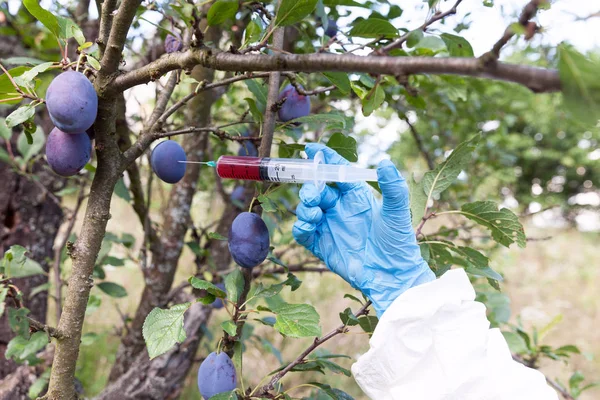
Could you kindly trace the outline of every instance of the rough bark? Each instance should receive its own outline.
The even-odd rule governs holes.
[[[183,246],[185,236],[191,224],[190,209],[193,197],[195,193],[202,166],[198,164],[188,164],[185,176],[181,181],[174,185],[170,193],[168,204],[162,216],[162,232],[155,250],[152,255],[152,260],[148,268],[143,271],[145,279],[145,286],[131,325],[122,341],[118,351],[117,356],[109,377],[109,381],[113,382],[128,371],[140,352],[145,352],[145,345],[142,335],[142,328],[145,318],[154,307],[165,306],[166,298],[171,288]],[[190,122],[195,126],[209,126],[211,105],[216,99],[213,91],[209,91],[199,94],[190,104]],[[208,140],[208,135],[189,135],[184,138],[182,145],[189,161],[204,161]],[[193,73],[194,78],[200,81],[213,81],[214,71],[198,67]],[[207,33],[207,39],[216,42],[220,39],[221,32],[211,28]]]

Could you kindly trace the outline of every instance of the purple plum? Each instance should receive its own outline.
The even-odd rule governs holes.
[[[78,134],[86,131],[92,126],[97,116],[98,102],[98,98],[93,86],[89,80],[81,73],[73,71],[67,71],[57,76],[50,84],[47,91],[45,100],[50,117],[56,127],[65,133],[74,134]]]
[[[228,355],[223,352],[219,353],[211,352],[201,364],[198,371],[198,379],[197,381],[199,390],[203,398],[207,400],[220,393],[233,391],[237,385],[237,376],[235,368],[232,361]]]
[[[186,171],[186,164],[178,161],[187,161],[185,152],[179,143],[172,140],[167,140],[158,144],[153,150],[151,156],[151,166],[154,172],[159,178],[165,182],[173,184],[176,183],[182,179]]]
[[[300,117],[307,116],[310,112],[310,100],[309,96],[304,96],[298,93],[296,89],[293,85],[289,84],[279,93],[279,102],[284,98],[286,99],[280,107],[278,114],[281,121],[286,122]]]
[[[46,144],[46,155],[48,163],[53,171],[62,176],[71,176],[77,174],[86,164],[90,160],[92,148],[90,138],[86,132],[75,134],[68,134],[55,127],[49,135]]]
[[[229,233],[228,244],[230,252],[234,261],[243,268],[252,268],[262,263],[266,258],[269,252],[270,242],[269,231],[264,221],[256,214],[248,212],[243,212],[237,216],[233,222]]]

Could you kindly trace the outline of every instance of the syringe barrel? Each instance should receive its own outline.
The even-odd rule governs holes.
[[[312,175],[314,160],[302,159],[267,158],[240,156],[221,156],[217,161],[217,174],[222,178],[263,181],[294,183],[300,183],[314,179]]]
[[[310,159],[265,158],[241,156],[221,156],[217,161],[217,174],[222,178],[246,180],[293,183],[303,183],[309,181],[316,182],[346,182],[377,181],[377,176],[376,170],[359,168],[352,165],[322,164]]]

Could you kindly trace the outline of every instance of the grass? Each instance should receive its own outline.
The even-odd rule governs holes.
[[[493,258],[492,266],[506,276],[502,289],[511,297],[512,323],[518,314],[527,328],[544,325],[559,314],[563,314],[563,321],[549,333],[544,341],[553,346],[572,344],[578,345],[585,354],[574,356],[567,366],[559,362],[547,361],[542,362],[542,371],[550,377],[565,382],[573,370],[581,370],[589,380],[599,379],[600,375],[600,300],[597,283],[600,279],[600,269],[591,261],[597,259],[598,234],[582,233],[574,230],[542,231],[530,228],[526,231],[531,237],[553,235],[550,241],[529,242],[526,249],[513,248],[500,250]],[[108,279],[124,285],[130,294],[126,298],[112,299],[94,288],[93,293],[102,297],[102,308],[86,319],[85,332],[96,332],[100,336],[92,346],[82,346],[76,376],[82,381],[87,396],[92,396],[100,392],[105,383],[119,343],[114,330],[122,325],[119,311],[132,315],[135,310],[141,289],[142,273],[136,265],[129,263],[124,267],[107,269]],[[357,308],[357,303],[343,298],[343,293],[355,293],[346,283],[332,274],[302,274],[303,285],[295,293],[285,289],[286,301],[312,304],[320,312],[322,329],[325,333],[339,325],[339,313],[347,307]],[[280,365],[276,354],[266,350],[263,344],[254,339],[248,342],[244,357],[245,370],[243,374],[246,387],[257,385],[264,376]],[[368,349],[368,336],[356,330],[329,341],[322,347],[325,351],[350,355],[352,360],[338,360],[341,365],[349,369],[357,357]],[[283,381],[287,389],[308,381],[317,381],[341,388],[358,400],[366,399],[352,378],[330,373],[326,376],[314,373],[290,373]],[[290,361],[311,343],[311,339],[285,339],[270,328],[256,324],[253,335],[269,342],[281,352],[282,361]],[[204,340],[199,351],[199,357],[214,349],[220,333],[219,325],[228,315],[222,310],[216,313],[211,325],[213,340]],[[113,217],[109,224],[109,231],[118,233],[125,227],[121,222],[133,220],[126,208],[118,204],[113,209]],[[181,259],[176,284],[192,275],[194,266],[191,252],[186,249]],[[181,399],[200,400],[196,384],[196,365],[188,378]],[[600,398],[600,389],[593,389],[581,396],[581,400]],[[296,397],[309,394],[306,388],[299,388],[290,393]],[[127,228],[130,233],[140,233],[141,229]]]

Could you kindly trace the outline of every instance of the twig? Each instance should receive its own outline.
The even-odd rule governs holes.
[[[422,139],[420,135],[414,126],[409,120],[406,116],[403,119],[408,125],[412,135],[420,152],[426,161],[429,169],[431,170],[435,169],[435,164],[430,154],[425,150],[424,145]]]
[[[33,332],[44,331],[50,336],[58,339],[62,339],[65,335],[57,329],[46,324],[40,322],[36,320],[29,317],[26,317],[29,323],[30,329]]]
[[[171,136],[175,136],[185,134],[206,132],[211,133],[218,137],[222,140],[228,140],[241,142],[246,141],[260,142],[262,137],[251,136],[247,137],[243,136],[234,136],[227,133],[222,129],[226,127],[243,123],[250,123],[250,121],[245,121],[241,122],[237,122],[231,123],[215,127],[191,127],[185,128],[178,130],[166,132],[160,132],[152,134],[152,140]]]
[[[307,355],[314,351],[319,346],[330,339],[340,334],[347,332],[348,328],[344,323],[327,334],[319,338],[315,338],[312,344],[306,349],[293,361],[288,364],[285,368],[274,375],[269,383],[259,389],[253,394],[257,397],[263,396],[273,389],[277,382],[297,365],[303,362]],[[371,304],[369,300],[358,312],[354,314],[357,317],[368,314],[368,309]]]
[[[448,11],[444,12],[437,12],[429,19],[422,25],[415,30],[421,30],[426,31],[429,26],[438,21],[450,15],[456,14],[457,8],[463,0],[458,0]],[[385,54],[394,49],[400,48],[407,39],[412,31],[405,34],[391,43],[385,46],[376,52],[378,54]]]
[[[309,91],[305,89],[299,84],[297,82],[295,73],[284,72],[280,74],[285,76],[290,82],[294,87],[299,94],[305,96],[310,96],[319,94],[334,90],[337,88],[335,85],[330,86],[321,88],[314,89]]]
[[[436,215],[435,211],[429,214],[430,215],[424,215],[422,218],[420,223],[415,231],[415,236],[418,238],[426,222],[430,219],[434,218]],[[426,207],[425,214],[426,214],[427,210],[427,208]]]
[[[113,19],[113,12],[115,9],[117,4],[117,0],[105,0],[101,3],[98,1],[97,3],[102,5],[100,16],[100,24],[99,35],[97,41],[100,51],[100,56],[102,57],[109,37]]]
[[[526,29],[528,28],[529,22],[536,14],[538,10],[539,6],[547,2],[547,0],[531,0],[523,9],[519,18],[517,22]],[[487,61],[499,58],[501,50],[515,34],[515,33],[510,25],[505,31],[503,35],[494,45],[492,49],[489,53],[484,54],[482,57],[488,57]]]
[[[85,197],[85,182],[83,179],[81,182],[76,204],[71,213],[68,224],[63,237],[54,252],[54,260],[53,268],[55,283],[55,293],[54,297],[56,302],[56,321],[59,322],[62,310],[62,285],[60,263],[62,250],[65,246],[67,242],[75,224],[77,215]]]
[[[182,107],[199,93],[208,90],[218,87],[228,85],[239,81],[257,78],[265,78],[269,76],[269,73],[255,73],[249,72],[249,73],[221,80],[221,81],[210,83],[200,82],[196,90],[193,92],[187,95],[169,108],[163,113],[157,121],[159,123],[164,123],[167,119],[170,116]]]
[[[156,130],[160,129],[160,123],[157,124],[160,120],[161,115],[163,114],[165,110],[169,100],[178,82],[178,77],[176,72],[172,72],[163,90],[157,99],[155,107],[150,117],[146,123],[145,131],[149,131]]]
[[[560,393],[565,400],[577,400],[572,396],[571,396],[567,390],[555,381],[546,376],[545,377],[545,378],[548,384],[553,388]],[[526,361],[520,356],[516,354],[512,354],[512,356],[513,360],[522,364],[528,367],[530,367]]]

